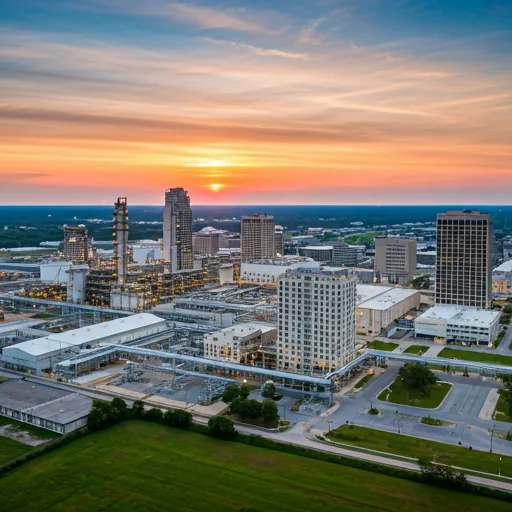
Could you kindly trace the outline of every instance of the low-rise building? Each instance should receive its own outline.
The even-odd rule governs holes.
[[[166,320],[151,314],[144,313],[117,319],[85,327],[22,342],[4,348],[0,360],[6,367],[25,370],[31,373],[39,374],[49,371],[60,361],[78,353],[83,349],[89,349],[101,343],[120,344],[161,332],[168,329]]]
[[[73,393],[48,386],[22,380],[8,380],[0,385],[0,415],[8,418],[62,434],[66,434],[86,425],[88,415],[92,407],[92,399],[79,393]]]
[[[500,329],[499,320],[501,312],[470,307],[446,305],[437,305],[425,312],[415,320],[415,332],[417,337],[442,338],[448,342],[457,341],[472,344],[492,345],[499,333]]]
[[[264,347],[275,344],[277,337],[277,330],[274,326],[256,323],[249,324],[239,324],[205,335],[204,340],[204,355],[206,358],[243,364],[255,364],[258,358],[258,351]]]
[[[379,335],[385,329],[413,309],[419,308],[421,301],[421,291],[407,288],[395,288],[383,286],[364,285],[360,284],[357,289],[356,328],[358,333],[374,335]]]
[[[492,271],[492,293],[499,294],[512,294],[512,260],[508,260],[503,263]]]
[[[305,268],[319,268],[320,264],[316,261],[310,258],[298,257],[289,256],[289,257],[278,258],[266,260],[243,261],[241,264],[240,277],[241,282],[246,283],[250,283],[262,285],[276,285],[280,276],[287,272],[300,267]]]
[[[332,261],[333,251],[333,245],[323,245],[313,246],[308,246],[299,248],[299,254],[304,257],[310,258],[318,262],[328,263]]]

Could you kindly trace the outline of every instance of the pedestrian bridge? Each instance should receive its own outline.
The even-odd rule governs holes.
[[[427,357],[415,354],[398,353],[372,349],[368,349],[355,359],[341,368],[325,376],[330,379],[337,377],[341,377],[370,358],[375,358],[395,360],[412,363],[429,364],[444,366],[449,366],[452,368],[462,368],[479,372],[512,374],[512,366],[509,366],[486,362],[469,361],[465,360],[439,357]]]

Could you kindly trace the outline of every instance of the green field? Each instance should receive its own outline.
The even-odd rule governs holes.
[[[407,387],[399,377],[386,389],[379,394],[378,400],[385,401],[397,404],[426,408],[436,408],[441,404],[444,398],[451,388],[451,384],[439,382],[436,384],[427,386],[424,394],[422,390]]]
[[[368,343],[368,348],[377,350],[388,351],[392,351],[396,349],[399,345],[399,344],[391,342],[384,342],[377,340],[375,340]]]
[[[497,390],[500,396],[496,405],[494,413],[494,419],[498,421],[511,422],[512,424],[512,416],[508,414],[509,410],[508,405],[506,399],[506,394],[509,393],[505,390]]]
[[[368,428],[355,426],[351,430],[349,425],[343,425],[333,431],[327,436],[332,440],[337,442],[408,457],[431,460],[441,463],[474,470],[497,474],[500,455],[474,450],[459,446],[446,444]],[[512,477],[512,457],[502,456],[501,469],[501,475]]]
[[[445,348],[438,353],[438,357],[451,358],[455,358],[461,360],[483,362],[512,366],[512,356],[508,356],[485,352],[477,352],[453,349],[449,348]]]
[[[8,438],[0,436],[0,465],[27,452],[32,449],[32,446],[26,445]]]
[[[374,238],[378,236],[385,236],[387,232],[369,232],[367,233],[360,234],[345,236],[344,238],[344,242],[350,245],[364,245],[368,246],[374,244]]]
[[[412,345],[405,350],[404,353],[410,354],[423,355],[429,348],[428,346],[416,345]]]
[[[504,512],[509,510],[510,504],[320,461],[231,442],[220,441],[201,435],[144,422],[131,421],[119,424],[107,430],[85,437],[13,470],[0,479],[0,501],[2,510],[13,512],[37,512],[44,510],[56,512],[137,511],[167,512],[171,510],[216,512],[319,511],[337,510],[346,512],[376,510],[394,512],[426,511],[434,509],[461,512],[488,510]]]

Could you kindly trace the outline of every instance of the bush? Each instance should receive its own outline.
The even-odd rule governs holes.
[[[376,408],[370,408],[368,412],[368,414],[375,415],[377,415],[381,412]]]
[[[145,419],[151,422],[159,423],[163,423],[163,415],[164,417],[162,410],[161,410],[157,408],[152,408],[145,413]]]
[[[87,426],[92,432],[104,429],[118,422],[126,417],[127,404],[121,399],[116,397],[110,402],[99,400],[93,400],[92,408],[88,416],[87,422]]]
[[[221,416],[215,416],[211,417],[208,423],[208,431],[211,436],[221,439],[228,440],[234,439],[237,434],[232,420],[228,418]]]
[[[137,400],[133,402],[132,410],[132,414],[134,418],[140,419],[144,417],[145,413],[144,407],[145,405],[143,401],[141,400]]]
[[[271,398],[276,394],[276,390],[275,385],[271,382],[267,382],[264,386],[262,393],[263,398]]]
[[[243,400],[240,405],[240,412],[238,413],[241,417],[246,418],[255,419],[259,418],[262,414],[262,403],[254,399],[249,400]]]
[[[252,390],[251,386],[249,386],[249,385],[245,383],[241,385],[239,389],[239,394],[240,398],[245,399],[247,399],[249,396]]]
[[[192,415],[190,412],[182,410],[168,410],[163,416],[162,420],[165,425],[177,428],[185,429],[189,428],[192,422]]]

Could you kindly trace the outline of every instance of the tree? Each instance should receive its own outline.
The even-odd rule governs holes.
[[[236,435],[236,431],[232,420],[226,417],[222,416],[215,416],[211,417],[208,423],[209,434],[214,437],[221,439],[229,440],[233,439]]]
[[[509,316],[512,315],[512,305],[510,304],[506,304],[503,308],[502,310],[504,314],[509,315]]]
[[[239,394],[240,398],[245,399],[247,399],[249,396],[252,390],[251,386],[246,383],[243,383],[239,389]]]
[[[274,383],[270,381],[269,381],[265,383],[262,393],[262,396],[266,398],[272,398],[276,393],[276,389]]]
[[[132,410],[133,416],[136,418],[143,418],[145,413],[144,406],[144,402],[141,400],[137,400],[133,402]]]
[[[511,322],[512,316],[509,314],[507,314],[503,313],[500,318],[499,323],[502,325],[509,325]]]
[[[114,397],[112,401],[111,402],[111,406],[115,408],[120,411],[122,419],[126,417],[128,407],[125,401],[122,399],[118,397]]]
[[[234,399],[232,403],[231,402],[230,410],[232,414],[241,414],[244,402],[246,402],[246,400],[242,398],[239,397]]]
[[[149,421],[157,423],[162,423],[163,421],[163,413],[160,409],[156,408],[152,408],[145,413],[145,418]]]
[[[107,427],[108,421],[108,415],[106,411],[100,408],[93,407],[90,412],[87,419],[87,426],[89,430],[93,432],[98,431],[103,429]]]
[[[262,409],[262,413],[263,420],[268,421],[270,421],[275,420],[279,418],[278,412],[278,408],[276,404],[273,400],[266,400],[263,402]]]
[[[420,364],[406,364],[399,370],[398,374],[399,376],[407,387],[424,390],[427,385],[435,384],[438,380],[434,373],[424,366]]]
[[[224,390],[222,396],[222,401],[229,404],[233,402],[233,400],[240,396],[240,390],[237,384],[229,384]]]
[[[241,409],[239,413],[243,418],[258,419],[262,414],[262,403],[254,399],[249,400],[244,400],[241,405]]]
[[[419,460],[422,478],[424,482],[451,489],[464,489],[468,483],[464,473],[456,471],[449,467],[437,465],[427,461]]]

